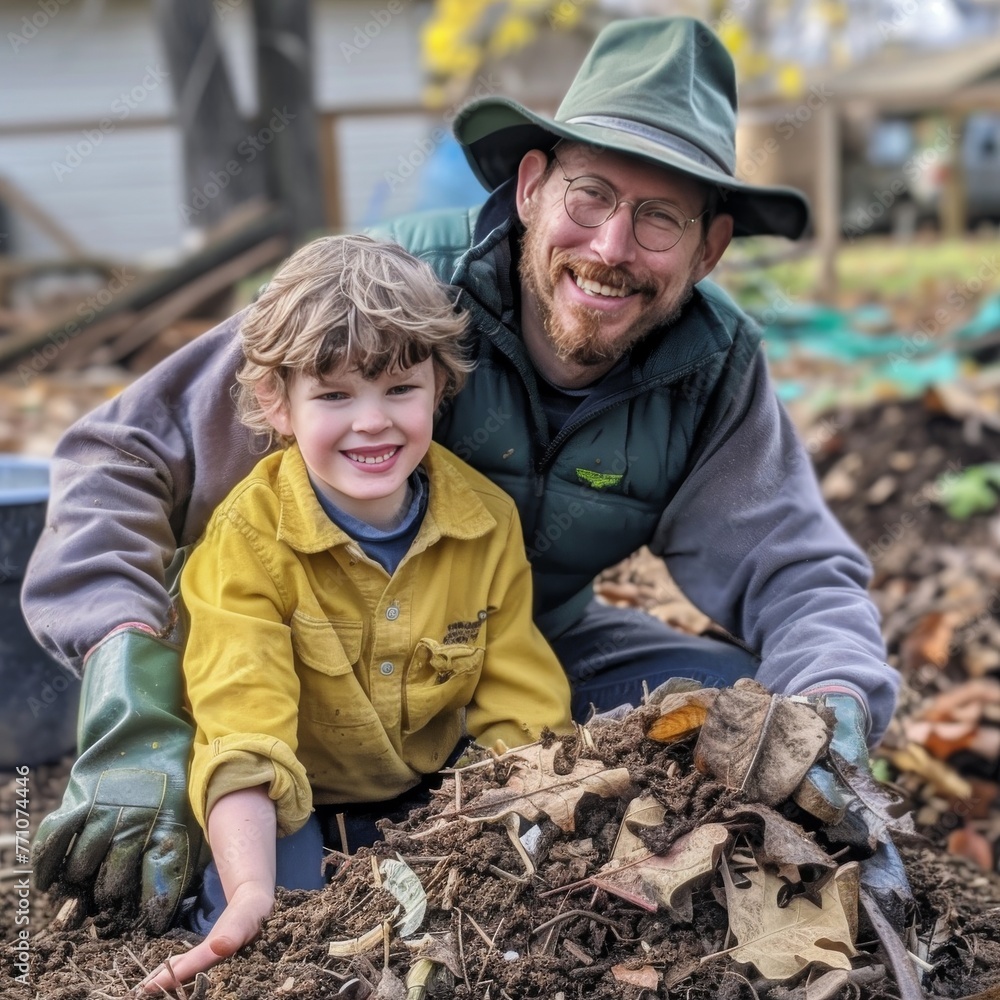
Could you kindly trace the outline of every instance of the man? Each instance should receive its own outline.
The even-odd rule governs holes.
[[[600,35],[553,121],[497,97],[477,101],[459,113],[454,131],[491,195],[481,210],[400,219],[389,233],[451,281],[471,315],[476,371],[440,421],[434,435],[515,497],[535,577],[536,619],[572,680],[575,715],[640,700],[643,691],[676,674],[719,685],[751,673],[775,692],[826,696],[838,713],[835,747],[861,764],[891,717],[898,678],[885,663],[876,612],[865,592],[870,568],[823,505],[806,455],[772,392],[755,325],[706,278],[734,235],[773,233],[796,239],[807,225],[807,204],[794,190],[750,186],[734,178],[736,97],[732,61],[714,35],[697,21],[681,18],[616,22]],[[35,850],[35,872],[43,888],[56,878],[90,888],[99,909],[140,905],[154,931],[169,925],[195,864],[183,785],[190,732],[182,713],[174,609],[167,589],[176,550],[196,540],[214,506],[259,457],[233,415],[229,394],[238,352],[238,316],[202,336],[68,432],[57,452],[49,524],[25,584],[25,610],[41,642],[77,670],[84,661],[79,757],[62,808],[45,822]],[[645,544],[664,558],[687,595],[735,638],[734,644],[684,637],[645,616],[596,605],[589,585],[596,574]],[[837,789],[818,773],[816,784],[842,813]]]

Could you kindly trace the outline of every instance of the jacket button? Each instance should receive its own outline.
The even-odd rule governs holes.
[[[394,664],[390,661],[385,661],[380,664],[380,671],[382,675],[387,676],[391,675],[394,670]]]
[[[386,609],[385,616],[389,621],[395,621],[399,617],[400,611],[398,607],[393,604]]]

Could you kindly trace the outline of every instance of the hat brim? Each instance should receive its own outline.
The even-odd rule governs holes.
[[[791,187],[749,185],[723,171],[689,159],[682,154],[641,136],[591,124],[568,124],[537,115],[511,99],[493,97],[473,101],[460,110],[453,124],[453,130],[476,177],[488,190],[492,190],[514,175],[523,156],[532,149],[548,150],[560,140],[577,141],[639,158],[658,166],[663,166],[717,187],[721,196],[719,211],[733,216],[735,236],[776,235],[798,240],[809,224],[809,205],[803,194]]]

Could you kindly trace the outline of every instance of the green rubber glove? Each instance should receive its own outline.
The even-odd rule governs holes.
[[[867,745],[868,720],[865,708],[857,698],[846,694],[827,694],[819,697],[834,711],[836,720],[829,749],[854,766],[865,771],[870,771],[870,762]],[[810,768],[805,780],[795,796],[799,804],[828,824],[840,823],[854,795],[842,783],[835,771],[820,762]]]
[[[98,914],[112,915],[119,926],[122,920],[138,919],[160,934],[170,926],[193,877],[201,842],[200,830],[191,818],[185,781],[194,729],[182,709],[181,650],[141,630],[128,629],[111,634],[88,656],[82,685],[78,732],[78,754],[61,806],[43,820],[33,843],[33,867],[37,886],[43,891],[57,884],[62,894],[82,896]]]

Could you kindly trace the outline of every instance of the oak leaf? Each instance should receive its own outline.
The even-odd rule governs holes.
[[[488,789],[465,805],[458,815],[469,821],[499,821],[513,812],[532,822],[547,816],[566,833],[575,830],[575,809],[581,798],[587,793],[606,798],[626,796],[631,790],[631,779],[627,768],[609,768],[599,760],[578,759],[569,774],[558,774],[555,768],[555,758],[561,751],[560,744],[556,743],[547,748],[536,743],[504,756],[512,764],[512,773],[504,786]]]
[[[664,855],[656,855],[644,849],[628,855],[621,860],[609,862],[589,881],[596,887],[603,889],[653,913],[661,904],[685,915],[690,909],[690,884],[713,872],[729,839],[729,830],[721,824],[704,824],[678,839]]]
[[[644,793],[631,801],[625,811],[611,855],[610,861],[618,861],[635,852],[645,850],[645,844],[636,834],[635,830],[654,828],[662,824],[665,816],[665,807],[649,793]]]
[[[764,979],[785,980],[797,975],[815,961],[836,969],[851,970],[850,958],[855,955],[853,927],[857,928],[858,886],[858,868],[854,862],[841,867],[823,887],[820,895],[821,907],[801,897],[793,898],[784,908],[778,905],[779,892],[783,884],[776,875],[765,869],[743,872],[744,877],[749,883],[746,888],[736,888],[726,864],[722,866],[730,928],[739,944],[730,951],[734,960],[754,965]]]

